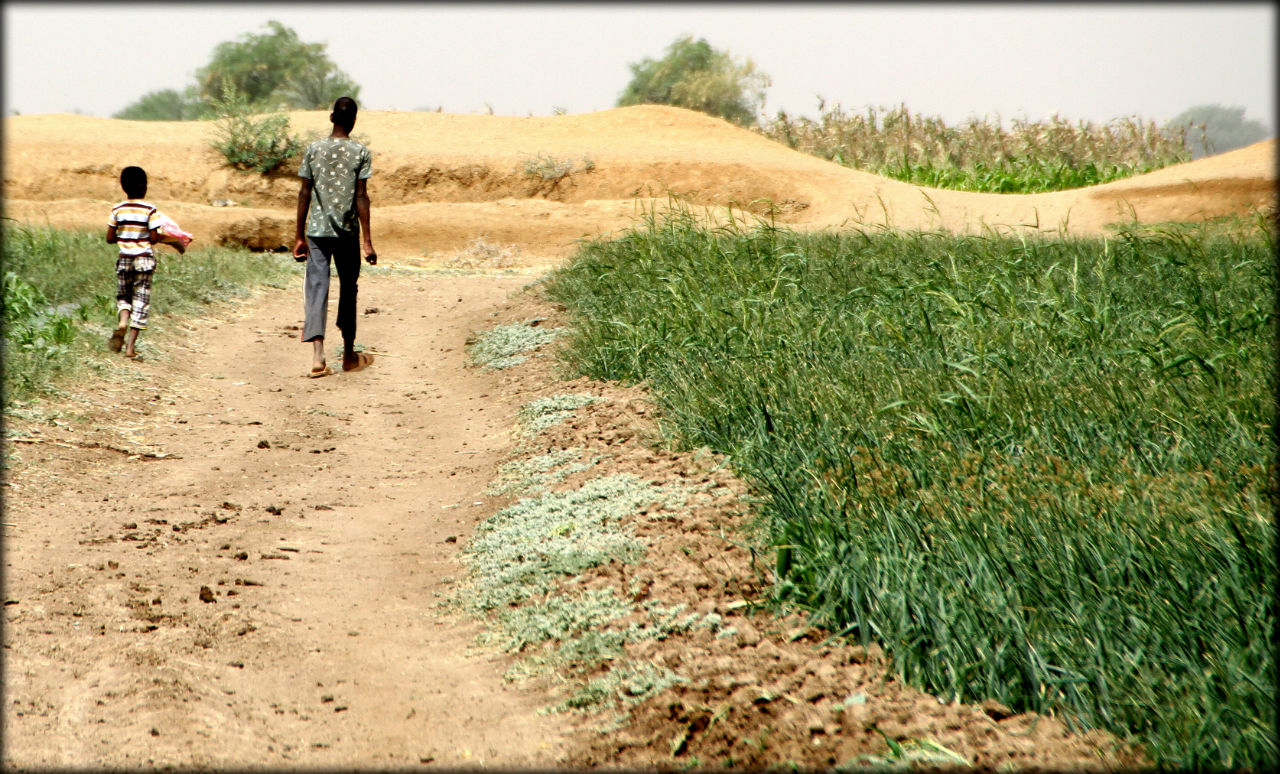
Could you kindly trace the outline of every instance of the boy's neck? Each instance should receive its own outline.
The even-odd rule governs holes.
[[[349,130],[341,126],[334,125],[331,133],[330,138],[346,139],[350,138]]]

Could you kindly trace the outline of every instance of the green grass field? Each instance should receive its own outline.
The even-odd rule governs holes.
[[[70,231],[13,224],[3,230],[2,254],[4,346],[4,402],[5,408],[43,396],[60,381],[80,372],[92,352],[105,349],[105,338],[115,323],[115,263],[119,248],[105,243],[104,232]],[[282,282],[294,264],[287,256],[265,255],[223,248],[199,249],[180,256],[168,247],[156,246],[159,259],[152,295],[152,327],[162,328],[179,316],[194,314],[209,304],[242,296],[255,284]],[[154,334],[144,333],[140,342]]]
[[[770,226],[712,229],[679,212],[611,240],[590,243],[546,284],[550,297],[568,306],[574,322],[566,357],[589,377],[649,385],[677,442],[724,452],[753,489],[775,559],[778,601],[801,606],[832,631],[884,645],[904,678],[945,698],[998,700],[1017,710],[1055,713],[1077,727],[1100,727],[1142,743],[1162,767],[1271,769],[1276,765],[1273,470],[1275,280],[1273,235],[1263,227],[1149,229],[1090,239],[873,231],[802,235]]]
[[[847,166],[923,186],[988,193],[1032,193],[1080,188],[1140,174],[1192,159],[1186,128],[1164,128],[1132,116],[1101,124],[1083,121],[1073,123],[1057,116],[1042,121],[1013,120],[1007,128],[1000,119],[973,119],[949,127],[940,118],[911,113],[904,105],[890,109],[869,107],[863,112],[845,111],[841,106],[820,104],[818,120],[780,114],[761,123],[756,131],[791,148]]]

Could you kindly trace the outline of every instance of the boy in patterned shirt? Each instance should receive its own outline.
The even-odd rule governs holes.
[[[313,362],[310,376],[319,377],[332,373],[325,361],[324,338],[329,286],[329,265],[332,258],[340,283],[336,325],[343,335],[343,371],[357,370],[372,361],[369,355],[355,352],[357,282],[361,256],[371,265],[376,265],[377,257],[371,241],[369,201],[366,182],[371,174],[371,155],[367,148],[349,137],[357,116],[357,104],[352,98],[344,96],[335,101],[330,117],[333,127],[330,136],[311,143],[303,155],[298,174],[302,180],[297,207],[296,236],[293,254],[297,261],[306,263],[305,292],[305,320],[301,338],[303,342],[313,342]]]
[[[127,199],[114,206],[109,217],[106,239],[108,244],[119,244],[119,255],[116,265],[118,283],[117,302],[118,317],[117,326],[109,340],[111,350],[119,352],[123,346],[125,357],[137,358],[135,346],[139,332],[147,327],[151,290],[156,261],[152,245],[161,239],[159,232],[161,217],[155,206],[144,200],[147,189],[147,174],[138,166],[128,166],[121,171],[120,181]]]

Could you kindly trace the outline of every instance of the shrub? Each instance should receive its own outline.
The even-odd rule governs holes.
[[[588,156],[583,156],[580,167],[571,159],[558,159],[551,155],[540,152],[534,156],[525,159],[522,168],[523,176],[540,180],[557,182],[578,171],[588,172],[594,169],[596,163]]]
[[[289,117],[282,112],[255,116],[244,97],[231,85],[224,90],[222,98],[213,101],[215,136],[212,146],[236,169],[266,174],[275,170],[288,160],[297,156],[303,148],[301,140],[289,132]]]

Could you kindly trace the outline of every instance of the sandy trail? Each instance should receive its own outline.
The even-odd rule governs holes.
[[[176,362],[136,362],[138,382],[100,397],[109,404],[86,411],[96,425],[60,437],[81,448],[97,442],[162,456],[136,457],[97,447],[68,456],[57,442],[20,444],[30,464],[8,481],[6,524],[6,765],[76,767],[411,764],[522,766],[553,763],[564,718],[537,716],[538,700],[505,683],[493,656],[468,652],[477,628],[438,607],[462,568],[456,557],[482,510],[475,493],[482,492],[505,444],[512,407],[488,400],[492,376],[465,366],[465,336],[485,321],[521,278],[366,275],[361,281],[361,308],[358,341],[371,343],[376,362],[364,371],[307,380],[309,349],[288,326],[301,308],[301,289],[264,291],[229,321],[204,320]],[[110,439],[102,409],[118,418],[121,438]]]

